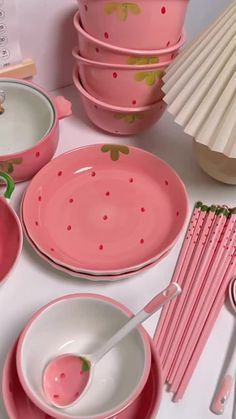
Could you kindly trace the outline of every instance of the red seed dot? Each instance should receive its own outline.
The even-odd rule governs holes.
[[[72,229],[71,225],[68,225],[67,228],[68,232],[69,231]]]
[[[40,152],[36,152],[35,156],[38,158],[40,157]]]
[[[168,48],[170,44],[170,41],[168,41],[166,45]]]
[[[136,103],[136,100],[133,100],[132,103],[134,105],[136,105],[137,101]]]
[[[98,109],[98,106],[96,105],[93,106],[95,107],[93,108]]]
[[[117,78],[117,76],[118,76],[116,72],[113,72],[113,78]]]
[[[171,55],[171,59],[174,59],[175,58],[175,54],[173,52]]]
[[[61,379],[64,379],[66,377],[65,373],[61,373],[60,376]]]
[[[142,244],[144,243],[144,239],[142,238],[140,241],[141,245]]]
[[[53,397],[54,399],[58,399],[59,397],[59,395],[58,394],[54,394]]]
[[[104,215],[103,218],[103,220],[107,220],[108,219],[107,215]]]
[[[37,227],[39,225],[38,221],[36,221],[35,224]]]
[[[142,207],[141,210],[141,212],[145,212],[145,208]]]
[[[176,216],[179,216],[179,211],[177,211],[176,214]]]
[[[106,192],[106,196],[110,196],[110,192]]]
[[[97,47],[96,46],[95,50],[98,54],[99,52],[99,48]]]
[[[91,176],[94,177],[96,176],[96,173],[94,172],[92,172]]]
[[[103,245],[100,245],[99,248],[99,250],[103,250]]]
[[[62,176],[62,171],[59,171],[58,174],[59,177]]]
[[[74,201],[72,197],[69,201],[69,203],[73,203]]]
[[[76,398],[80,397],[79,396],[79,392],[76,392],[74,396]]]
[[[161,9],[161,13],[164,14],[166,13],[166,7],[163,6]]]
[[[130,178],[129,181],[131,183],[133,183],[134,179],[133,181],[133,178]]]
[[[88,6],[86,5],[84,7],[86,12],[87,10],[88,12]]]
[[[106,32],[105,31],[104,36],[107,40],[109,37],[108,33]]]
[[[165,184],[167,187],[169,184],[169,183],[166,179]]]
[[[53,252],[56,250],[53,248],[49,249]]]
[[[43,201],[42,200],[42,196],[39,196],[38,199],[39,202]]]

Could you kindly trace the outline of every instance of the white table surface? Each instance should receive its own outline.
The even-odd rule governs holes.
[[[0,376],[2,370],[6,354],[32,313],[48,302],[62,295],[79,292],[94,292],[112,297],[123,303],[136,313],[151,297],[168,284],[176,262],[182,241],[183,235],[169,256],[153,269],[130,279],[114,283],[93,283],[88,281],[72,278],[51,268],[37,256],[26,242],[20,260],[5,284],[0,288]],[[197,165],[192,152],[192,140],[183,133],[181,128],[174,123],[171,117],[167,112],[159,123],[148,131],[135,137],[118,137],[107,135],[95,129],[88,121],[80,105],[78,95],[73,85],[58,92],[72,101],[74,113],[72,117],[61,122],[61,135],[57,154],[86,144],[110,142],[134,145],[154,153],[168,162],[179,174],[185,183],[189,196],[191,209],[197,199],[209,204],[214,203],[236,206],[235,187],[221,184],[213,180],[203,173]],[[183,400],[177,404],[171,402],[170,394],[164,393],[158,419],[211,419],[215,416],[208,410],[216,384],[219,378],[230,342],[235,338],[233,334],[234,324],[234,318],[227,308],[223,309],[212,333],[192,379]],[[18,184],[12,201],[14,208],[18,211],[21,198],[27,184]],[[144,324],[150,334],[154,332],[158,316],[155,315]],[[232,395],[223,418],[231,418],[233,406],[233,395]],[[7,419],[1,396],[0,395],[0,419]]]

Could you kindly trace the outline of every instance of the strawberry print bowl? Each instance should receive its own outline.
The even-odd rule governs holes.
[[[51,359],[62,354],[77,353],[91,353],[100,345],[107,340],[128,321],[132,314],[123,306],[114,300],[106,297],[94,294],[75,294],[63,297],[50,303],[35,314],[26,326],[21,335],[18,342],[16,358],[18,376],[25,392],[32,402],[47,414],[59,419],[106,419],[111,418],[123,411],[136,400],[144,388],[150,374],[151,362],[152,358],[149,337],[143,327],[139,327],[125,338],[102,359],[96,365],[92,382],[87,391],[77,403],[61,410],[47,403],[42,390],[42,376],[45,367]],[[55,397],[60,399],[60,389]],[[66,379],[64,370],[62,372],[63,378]]]
[[[31,83],[21,80],[0,78],[0,123],[1,131],[0,154],[0,170],[11,175],[15,182],[19,182],[27,180],[33,177],[53,156],[56,150],[59,138],[59,120],[68,116],[71,114],[71,103],[62,97],[57,97],[53,99],[39,87]]]
[[[73,150],[54,159],[35,176],[27,190],[22,203],[22,216],[27,234],[40,252],[58,264],[76,271],[98,275],[120,274],[139,269],[157,260],[173,247],[184,225],[188,208],[187,195],[183,184],[175,172],[163,161],[154,155],[137,148],[112,144],[98,144]]]
[[[109,44],[109,39],[100,40],[94,37],[85,31],[81,25],[79,12],[77,12],[74,17],[74,25],[77,32],[80,55],[91,60],[109,63],[124,64],[128,65],[131,58],[141,58],[158,60],[158,62],[166,62],[174,59],[177,55],[179,50],[185,42],[185,33],[180,34],[176,42],[171,47],[167,41],[166,47],[160,49],[155,45],[154,49],[141,49],[139,42],[135,42],[132,48],[123,48]],[[143,30],[139,32],[143,37]],[[173,0],[174,3],[178,3],[178,0]],[[97,0],[92,3],[97,5]],[[181,0],[183,3],[185,0]],[[138,45],[138,49],[136,49]]]
[[[157,59],[131,58],[128,65],[122,65],[97,62],[83,58],[79,53],[77,49],[73,49],[73,54],[79,71],[81,82],[86,91],[99,100],[103,101],[116,106],[132,107],[136,107],[149,105],[159,101],[163,98],[164,94],[161,89],[163,85],[162,78],[164,76],[166,68],[170,62],[164,63],[159,63]]]
[[[91,35],[102,41],[124,48],[134,48],[138,45],[140,49],[150,49],[165,48],[178,42],[182,32],[186,13],[189,0],[137,0],[125,2],[122,0],[79,0],[78,2],[82,25],[85,30]]]
[[[163,100],[162,100],[151,105],[135,107],[133,105],[129,107],[124,107],[112,105],[106,102],[97,99],[86,91],[82,85],[80,79],[77,68],[74,69],[73,79],[75,86],[79,93],[85,110],[88,117],[94,125],[103,130],[118,135],[134,135],[141,132],[155,124],[162,116],[165,110],[166,106]]]

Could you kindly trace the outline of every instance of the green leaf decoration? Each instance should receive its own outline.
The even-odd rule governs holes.
[[[162,79],[164,76],[165,75],[165,71],[163,70],[157,70],[156,73],[156,77],[160,79]]]
[[[91,366],[91,362],[88,360],[82,357],[80,357],[80,358],[82,362],[82,372],[85,372],[90,370]]]
[[[110,152],[110,156],[112,161],[118,161],[120,157],[120,153],[127,155],[129,154],[129,149],[127,146],[110,144],[105,144],[107,145],[102,146],[101,151],[107,153],[105,152]],[[128,116],[124,114],[123,113],[122,119],[124,119]]]
[[[149,59],[149,64],[154,64],[159,63],[159,58],[157,57],[152,57],[150,58]]]
[[[146,84],[149,86],[153,86],[155,84],[156,80],[156,76],[155,72],[150,72],[146,78]]]
[[[148,78],[149,72],[138,72],[140,73],[136,73],[134,77],[136,81],[142,81],[146,79],[147,76]]]
[[[117,7],[117,11],[116,9],[118,19],[122,21],[125,21],[127,19],[128,15],[128,9],[126,5],[124,4],[119,4]]]
[[[8,168],[7,173],[10,174],[14,172],[14,167],[12,163],[8,163]]]
[[[109,3],[105,5],[105,12],[107,15],[111,15],[113,13],[117,10],[117,6],[119,6],[119,3],[111,2],[113,3]]]
[[[133,3],[126,3],[127,7],[128,10],[134,15],[139,15],[141,13],[141,9],[140,8],[137,4]]]
[[[23,161],[23,159],[21,158],[15,158],[17,159],[13,159],[4,161],[0,161],[0,171],[2,171],[8,174],[10,174],[14,172],[14,165],[18,165],[22,163]]]
[[[130,65],[142,65],[155,64],[159,63],[159,58],[157,57],[129,57],[127,63]]]

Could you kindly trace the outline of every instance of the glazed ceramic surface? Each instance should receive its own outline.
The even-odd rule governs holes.
[[[196,158],[199,165],[203,171],[213,178],[223,183],[234,185],[236,185],[236,158],[230,158],[222,153],[216,152],[211,150],[206,146],[195,141],[193,143],[193,147]]]
[[[4,140],[0,145],[0,170],[10,174],[16,182],[23,181],[29,179],[47,163],[53,157],[58,143],[59,135],[59,119],[63,118],[71,114],[71,104],[62,97],[58,97],[53,100],[42,90],[38,87],[30,83],[18,80],[1,78],[0,81],[0,89],[5,93],[5,100],[3,104],[4,112],[0,115],[1,135]]]
[[[46,255],[45,255],[39,250],[35,244],[31,239],[28,234],[23,221],[23,216],[21,216],[21,221],[23,228],[24,233],[29,243],[41,259],[48,263],[52,267],[71,276],[76,277],[82,279],[87,279],[93,281],[115,281],[125,279],[146,271],[152,268],[164,258],[166,257],[171,249],[163,255],[158,260],[139,269],[138,270],[130,271],[128,273],[108,275],[101,275],[91,274],[87,273],[87,274],[72,270],[72,269],[64,267],[56,263]]]
[[[82,102],[88,117],[94,125],[103,130],[118,135],[134,135],[141,132],[155,124],[162,116],[165,110],[166,106],[163,100],[157,102],[152,105],[140,107],[119,107],[100,101],[89,94],[83,87],[81,83],[76,69],[75,68],[73,77],[74,83],[81,96]]]
[[[23,204],[23,218],[30,238],[42,252],[61,265],[87,273],[107,274],[128,272],[155,261],[172,247],[183,227],[187,213],[187,199],[184,186],[174,171],[163,161],[151,154],[133,147],[106,144],[84,147],[64,154],[55,159],[43,169],[32,181],[26,193]]]
[[[86,59],[80,56],[76,48],[73,53],[79,71],[81,82],[86,91],[99,100],[103,101],[116,106],[138,107],[152,104],[159,101],[163,98],[164,94],[161,89],[163,85],[162,78],[169,63],[158,63],[158,59],[131,59],[128,65],[116,65],[97,62]]]
[[[46,414],[33,404],[24,391],[18,378],[16,366],[16,345],[9,353],[6,360],[3,372],[2,391],[5,406],[9,419],[54,419],[54,418]],[[157,355],[157,352],[152,340],[150,338],[150,343],[152,354],[152,360],[150,373],[146,384],[141,394],[129,407],[119,414],[114,416],[113,419],[154,419],[158,411],[160,403],[162,391],[162,378],[160,361]]]
[[[104,42],[88,34],[81,26],[79,13],[77,13],[74,18],[74,25],[76,29],[78,37],[78,43],[81,56],[82,56],[91,60],[108,63],[124,64],[128,64],[130,59],[140,58],[149,59],[156,59],[160,62],[166,62],[172,60],[177,55],[179,50],[184,43],[185,39],[185,35],[182,35],[181,37],[175,45],[161,49],[140,49],[127,49],[114,46],[108,43],[110,39],[104,39]],[[139,45],[139,43],[135,42],[134,47]],[[143,31],[139,31],[141,32],[143,37]]]
[[[14,191],[12,189],[7,196],[0,196],[0,285],[6,280],[9,274],[15,265],[18,259],[22,249],[22,245],[23,239],[22,230],[20,222],[15,212],[11,207],[8,201],[8,196],[10,200],[11,193]],[[8,175],[0,172],[0,180],[7,178],[10,179]]]
[[[150,49],[165,48],[171,45],[176,44],[181,35],[188,4],[188,0],[148,0],[140,0],[125,3],[121,0],[115,1],[111,1],[99,0],[95,1],[91,0],[79,0],[79,9],[83,28],[90,34],[102,41],[106,41],[113,45],[125,48],[134,48],[138,45],[140,49]]]
[[[151,355],[148,335],[142,327],[137,328],[101,359],[95,368],[92,382],[84,396],[73,406],[60,410],[46,403],[42,388],[42,375],[45,367],[51,359],[62,354],[77,353],[91,353],[111,336],[122,326],[126,323],[130,315],[123,306],[113,300],[106,297],[93,294],[77,294],[66,296],[50,303],[33,316],[24,330],[20,337],[17,349],[17,369],[21,383],[25,391],[32,401],[46,413],[62,419],[67,418],[84,418],[91,419],[95,417],[99,419],[111,417],[123,410],[140,394],[144,387],[149,375],[151,363]]]

